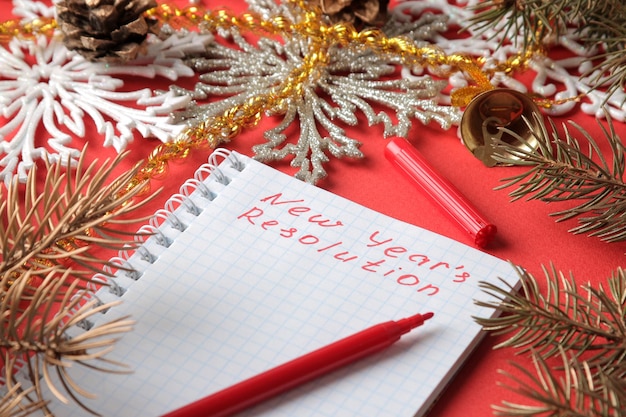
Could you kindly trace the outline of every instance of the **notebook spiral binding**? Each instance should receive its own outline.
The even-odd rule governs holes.
[[[141,278],[144,268],[155,261],[187,227],[194,218],[201,214],[203,207],[217,197],[220,190],[231,182],[234,173],[243,171],[246,164],[231,151],[219,148],[213,151],[206,162],[197,169],[192,178],[187,179],[179,189],[179,193],[174,194],[164,203],[164,208],[156,210],[148,222],[138,229],[134,238],[138,246],[120,251],[118,255],[109,259],[109,264],[103,268],[105,272],[94,274],[87,288],[76,293],[72,298],[81,297],[81,305],[94,301],[94,308],[120,300],[130,285]],[[92,316],[67,329],[66,336],[70,338],[93,328],[113,314],[110,309],[101,310],[101,314]],[[18,381],[26,381],[28,376],[27,358],[17,358],[15,365],[14,378]],[[6,390],[5,371],[3,367],[0,376],[0,391]],[[64,323],[77,311],[78,307],[65,318]]]
[[[104,271],[108,274],[94,274],[89,290],[80,296],[84,297],[86,302],[96,300],[95,307],[100,306],[122,297],[131,284],[141,278],[144,268],[155,261],[172,243],[203,210],[204,206],[217,197],[220,189],[228,185],[232,179],[230,174],[223,168],[230,168],[238,172],[245,168],[243,161],[230,151],[222,148],[213,151],[206,162],[196,170],[193,177],[186,180],[181,186],[178,193],[171,195],[165,203],[164,208],[156,210],[148,222],[139,228],[135,235],[137,247],[120,251],[118,255],[110,260],[111,264],[120,265],[115,272],[110,267]],[[99,323],[94,320],[84,320],[79,326],[86,331]],[[103,310],[104,317],[110,310]],[[227,164],[220,167],[224,160]]]

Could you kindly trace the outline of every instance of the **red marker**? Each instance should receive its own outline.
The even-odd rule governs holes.
[[[398,138],[390,140],[385,149],[385,156],[403,172],[407,177],[413,181],[437,204],[443,209],[445,213],[473,238],[475,243],[479,247],[484,248],[492,241],[497,231],[496,226],[487,221],[478,211],[449,181],[438,174],[408,141]]]
[[[421,325],[429,318],[433,317],[433,313],[417,314],[397,321],[390,321],[379,324],[274,368],[167,414],[161,417],[202,417],[206,416],[217,417],[229,416],[322,375],[376,352],[383,350],[399,340],[402,335]]]

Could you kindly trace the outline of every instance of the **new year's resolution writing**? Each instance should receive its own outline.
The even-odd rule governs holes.
[[[349,227],[340,219],[332,219],[322,213],[317,213],[302,199],[294,199],[277,192],[259,199],[258,203],[237,216],[238,221],[246,222],[267,232],[277,234],[282,238],[291,240],[295,243],[309,247],[321,255],[330,256],[338,262],[349,263],[357,263],[361,269],[388,279],[393,279],[396,283],[428,296],[433,296],[440,293],[441,279],[450,280],[454,283],[461,284],[471,278],[471,274],[461,265],[456,265],[443,259],[436,259],[427,253],[422,253],[396,243],[397,237],[383,230],[372,230],[368,237],[359,242],[346,242],[342,239],[329,241],[319,237],[324,229],[342,229]],[[306,220],[307,229],[298,228],[289,223],[290,217]],[[374,248],[379,250],[380,256],[374,257],[361,255],[359,248],[366,250]],[[269,210],[274,207],[282,209],[277,215],[275,209]],[[439,274],[432,274],[433,270]]]

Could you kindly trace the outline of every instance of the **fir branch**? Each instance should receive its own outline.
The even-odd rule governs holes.
[[[132,322],[124,317],[92,328],[73,338],[67,336],[68,329],[95,316],[117,304],[117,302],[100,305],[95,301],[85,302],[85,298],[79,290],[81,281],[76,279],[73,270],[53,265],[41,279],[41,271],[34,272],[28,271],[9,284],[5,279],[0,283],[6,290],[1,297],[0,308],[3,313],[0,319],[0,349],[5,359],[3,376],[8,388],[13,389],[19,381],[18,375],[26,375],[34,390],[26,396],[32,403],[41,403],[45,401],[42,389],[42,381],[57,398],[64,402],[68,402],[67,396],[90,411],[79,398],[94,396],[85,391],[71,379],[67,370],[73,366],[81,365],[109,372],[126,372],[124,365],[108,360],[107,356],[120,336],[132,329]],[[39,280],[28,302],[24,303],[24,292],[30,293],[34,280]],[[60,387],[54,383],[56,378]]]
[[[595,87],[606,87],[607,95],[610,96],[615,92],[626,87],[626,4],[620,5],[621,12],[616,15],[612,12],[609,19],[606,15],[597,16],[592,27],[587,31],[583,40],[588,44],[595,46],[601,37],[606,50],[593,58],[599,59],[600,63],[588,71],[582,74],[582,77],[590,76],[591,81]]]
[[[100,305],[88,288],[87,282],[94,273],[109,274],[109,268],[120,269],[100,257],[109,257],[101,249],[127,249],[136,246],[135,234],[126,230],[127,225],[141,221],[131,216],[132,212],[147,203],[155,194],[137,198],[144,184],[135,182],[140,164],[116,177],[112,174],[126,154],[121,154],[111,161],[86,163],[84,151],[74,167],[62,162],[45,163],[46,174],[43,184],[36,168],[30,169],[25,185],[15,181],[0,190],[0,340],[0,353],[3,359],[3,379],[9,392],[1,402],[22,409],[41,408],[47,412],[44,386],[62,402],[73,401],[94,414],[84,403],[84,399],[93,396],[71,378],[68,369],[73,366],[83,366],[103,372],[127,372],[123,365],[110,360],[108,356],[120,335],[131,330],[132,321],[122,318],[81,331],[80,335],[69,338],[69,331],[117,304]],[[23,391],[18,385],[25,380],[30,389]]]
[[[38,188],[37,169],[33,168],[29,173],[24,190],[15,179],[5,190],[0,189],[0,275],[11,274],[18,276],[28,271],[32,274],[45,274],[46,269],[54,265],[66,265],[68,260],[74,264],[73,275],[86,278],[101,270],[108,264],[91,251],[95,246],[118,250],[134,243],[131,233],[124,230],[124,224],[138,222],[138,219],[127,219],[127,215],[149,201],[150,197],[139,200],[135,198],[143,187],[139,185],[126,192],[139,169],[139,165],[112,180],[112,173],[125,154],[120,154],[112,161],[108,160],[103,163],[95,161],[87,166],[84,151],[74,170],[60,161],[54,164],[46,163],[46,177],[42,188]]]
[[[547,294],[542,294],[538,284],[534,277],[521,269],[516,267],[520,280],[522,292],[518,293],[511,287],[501,288],[494,284],[482,283],[481,288],[497,301],[477,301],[479,305],[499,309],[504,314],[494,318],[476,318],[477,322],[487,330],[500,334],[515,333],[496,347],[513,347],[523,352],[534,351],[546,359],[557,354],[561,348],[582,355],[591,352],[595,355],[598,364],[603,364],[604,360],[616,349],[626,353],[626,329],[624,309],[626,304],[617,300],[623,300],[625,293],[621,293],[626,287],[626,275],[622,269],[618,269],[617,275],[608,280],[612,288],[621,288],[620,292],[609,296],[602,289],[596,290],[589,285],[582,286],[583,293],[578,293],[578,287],[572,277],[567,278],[553,267],[544,271],[547,283]]]
[[[597,47],[598,42],[602,41],[606,50],[610,52],[624,51],[626,39],[626,30],[624,26],[626,23],[626,5],[621,1],[611,0],[609,1],[605,0],[603,1],[589,2],[588,6],[591,10],[590,14],[585,21],[590,24],[585,29],[583,39],[589,46]]]
[[[577,205],[552,213],[553,216],[561,216],[556,221],[564,221],[577,218],[579,225],[569,230],[575,234],[585,233],[591,236],[597,236],[607,242],[626,240],[626,184],[623,179],[626,167],[624,155],[625,147],[615,130],[608,114],[608,128],[599,123],[603,133],[610,147],[611,155],[609,159],[601,153],[598,144],[591,135],[578,125],[570,121],[570,125],[580,132],[588,144],[588,148],[585,152],[564,124],[565,138],[559,137],[555,125],[550,121],[551,133],[542,121],[540,115],[535,114],[540,128],[534,128],[527,122],[533,138],[539,143],[536,149],[529,145],[523,150],[501,141],[496,144],[504,151],[494,156],[499,162],[511,165],[528,166],[529,170],[518,175],[503,179],[507,183],[495,189],[517,186],[517,189],[510,193],[514,201],[523,197],[549,202],[579,201]],[[523,143],[528,144],[528,140],[509,130],[502,129]]]
[[[520,268],[515,267],[520,279],[520,291],[503,282],[502,286],[484,282],[480,284],[483,291],[491,297],[493,301],[476,301],[481,306],[500,309],[502,316],[487,318],[474,318],[487,330],[499,334],[509,334],[508,338],[495,348],[512,347],[519,353],[530,353],[535,367],[534,372],[516,364],[521,376],[504,373],[516,385],[507,387],[528,399],[530,403],[522,404],[503,401],[502,405],[494,406],[497,415],[508,416],[551,416],[610,417],[626,415],[626,271],[620,268],[608,279],[608,291],[601,285],[595,289],[589,284],[578,286],[572,277],[567,278],[553,267],[543,270],[548,284],[544,295],[533,276]],[[549,366],[549,360],[560,359],[559,366]]]
[[[542,0],[528,1],[523,2],[525,7],[519,7],[517,0],[485,0],[479,2],[473,9],[476,14],[468,21],[468,26],[474,29],[480,35],[491,29],[500,36],[501,45],[506,41],[518,42],[518,39],[522,38],[522,45],[514,45],[521,46],[524,51],[533,46],[541,46],[543,39],[552,27],[547,16],[552,13],[542,5]],[[557,29],[563,24],[556,24]]]
[[[589,51],[589,61],[604,60],[600,64],[580,77],[585,77],[594,74],[590,79],[592,88],[607,87],[607,98],[626,85],[626,4],[620,0],[602,0],[598,1],[580,0],[483,0],[474,6],[475,14],[469,22],[468,27],[474,29],[479,36],[488,30],[493,30],[494,36],[500,37],[500,43],[511,42],[525,52],[530,50],[541,51],[554,39],[566,33],[573,26]]]
[[[521,377],[506,372],[502,372],[515,386],[507,385],[509,389],[523,395],[531,403],[521,404],[503,400],[501,405],[493,405],[495,415],[503,416],[586,417],[618,417],[624,415],[626,404],[626,379],[615,377],[600,370],[593,373],[587,362],[582,362],[575,358],[568,358],[564,350],[560,348],[559,353],[562,371],[557,371],[552,367],[539,355],[533,354],[534,374],[523,366],[516,363],[512,364],[520,371]]]
[[[484,0],[474,6],[475,14],[468,24],[481,32],[490,28],[495,29],[503,38],[516,43],[521,37],[524,49],[530,46],[540,47],[545,43],[547,37],[557,37],[563,34],[567,28],[573,25],[587,32],[590,46],[595,39],[594,47],[601,38],[606,38],[606,32],[599,22],[610,14],[615,21],[621,22],[626,20],[626,10],[620,0],[603,0],[599,1],[577,0]]]
[[[34,387],[32,387],[26,390],[23,390],[20,384],[15,384],[0,400],[0,417],[26,417],[32,415],[38,411],[43,410],[45,403],[43,402],[25,402],[26,397],[33,391]]]

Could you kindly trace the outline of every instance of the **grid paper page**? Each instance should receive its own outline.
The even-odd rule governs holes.
[[[108,375],[78,367],[72,370],[76,380],[100,397],[86,404],[109,417],[157,416],[377,323],[431,311],[436,315],[390,348],[244,412],[249,416],[408,416],[423,414],[478,340],[480,329],[470,316],[493,314],[474,305],[472,299],[485,297],[477,287],[478,280],[495,281],[499,276],[513,283],[516,279],[511,265],[468,246],[380,214],[288,176],[239,154],[246,165],[241,174],[222,163],[221,169],[232,179],[226,187],[211,183],[209,188],[218,190],[212,202],[195,193],[191,198],[204,209],[197,218],[180,209],[174,213],[188,226],[184,232],[174,232],[166,223],[164,233],[175,237],[168,249],[160,248],[150,238],[145,249],[159,253],[153,264],[131,257],[130,263],[146,269],[142,276],[126,289],[122,305],[108,312],[103,319],[130,314],[136,322],[134,331],[124,336],[109,357],[132,366],[134,372],[129,375]],[[70,408],[56,404],[52,407],[60,416],[89,416],[74,405]]]

